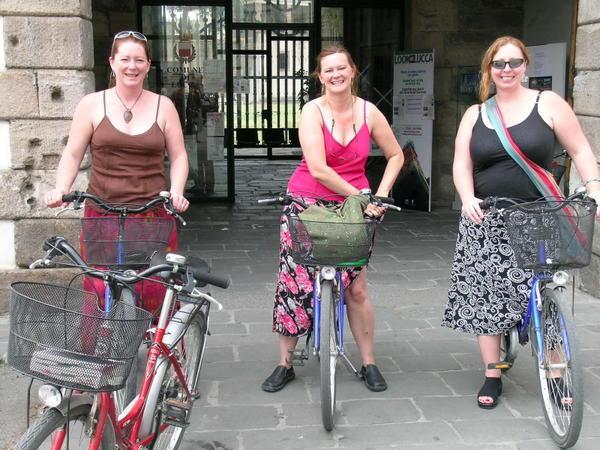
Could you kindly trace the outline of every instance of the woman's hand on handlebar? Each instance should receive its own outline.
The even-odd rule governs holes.
[[[177,213],[178,212],[183,212],[187,210],[189,206],[189,201],[182,195],[184,194],[174,191],[170,191],[171,197],[171,202]]]
[[[377,218],[381,216],[385,213],[387,209],[386,206],[382,205],[377,205],[373,203],[369,203],[365,209],[364,214],[369,217],[372,218]]]
[[[65,207],[69,204],[63,201],[63,197],[65,193],[63,190],[56,188],[47,192],[44,197],[44,201],[46,205],[51,208],[61,207]]]
[[[463,215],[473,222],[477,224],[481,224],[484,217],[484,213],[481,208],[479,204],[483,201],[482,200],[474,197],[462,203],[462,211]]]

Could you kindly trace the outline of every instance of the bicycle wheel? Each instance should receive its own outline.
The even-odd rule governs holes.
[[[562,448],[568,448],[574,445],[578,439],[582,423],[583,407],[583,378],[577,337],[576,337],[574,320],[561,292],[556,289],[546,289],[542,295],[545,295],[542,313],[543,359],[538,366],[536,357],[543,408],[546,421],[551,437]]]
[[[174,370],[170,366],[164,374],[161,386],[160,394],[156,402],[155,411],[155,422],[154,431],[168,425],[159,435],[154,444],[154,449],[177,449],[182,442],[185,427],[176,425],[164,402],[171,399],[183,404],[189,405],[190,409],[181,411],[181,425],[189,421],[191,406],[195,398],[188,398],[180,384]],[[203,356],[207,323],[203,311],[200,311],[193,316],[185,333],[178,341],[176,347],[183,372],[187,381],[189,391],[194,393],[197,386]]]
[[[54,433],[64,428],[66,424],[67,417],[53,407],[44,411],[40,418],[31,425],[15,446],[15,450],[51,449],[52,440]],[[74,449],[83,449],[88,448],[90,441],[90,435],[93,430],[89,427],[96,422],[90,419],[91,404],[85,404],[72,408],[69,414],[68,441],[69,448]],[[106,450],[111,450],[115,448],[115,436],[111,421],[107,420],[104,428],[101,449]],[[67,437],[65,437],[63,444],[61,448],[67,448]]]
[[[322,420],[324,428],[328,431],[332,430],[334,426],[334,421],[336,397],[336,366],[338,353],[337,342],[336,312],[334,299],[332,281],[324,280],[321,285],[320,296],[320,331],[319,338],[320,380]]]

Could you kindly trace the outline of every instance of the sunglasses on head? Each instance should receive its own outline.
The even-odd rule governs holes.
[[[139,40],[147,42],[147,39],[145,35],[139,32],[135,31],[121,31],[114,35],[114,40],[132,37]]]
[[[495,69],[500,70],[504,70],[507,64],[512,69],[518,68],[519,67],[524,63],[524,59],[522,58],[512,58],[506,61],[504,60],[494,60],[491,62],[491,66]]]

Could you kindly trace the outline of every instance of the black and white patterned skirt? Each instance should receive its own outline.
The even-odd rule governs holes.
[[[480,335],[496,335],[507,331],[518,323],[527,307],[533,274],[532,271],[519,269],[516,264],[513,251],[509,244],[504,219],[496,212],[485,215],[482,225],[476,224],[461,216],[450,282],[448,300],[442,321],[442,326]]]

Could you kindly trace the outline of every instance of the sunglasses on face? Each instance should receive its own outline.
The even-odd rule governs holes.
[[[120,31],[122,32],[118,32],[114,37],[114,40],[132,37],[139,40],[147,42],[147,39],[145,35],[139,32],[135,31]]]
[[[519,67],[524,63],[524,59],[522,58],[512,58],[506,61],[504,60],[494,60],[491,62],[491,66],[495,69],[500,70],[504,70],[504,69],[508,64],[511,69],[515,69]]]

